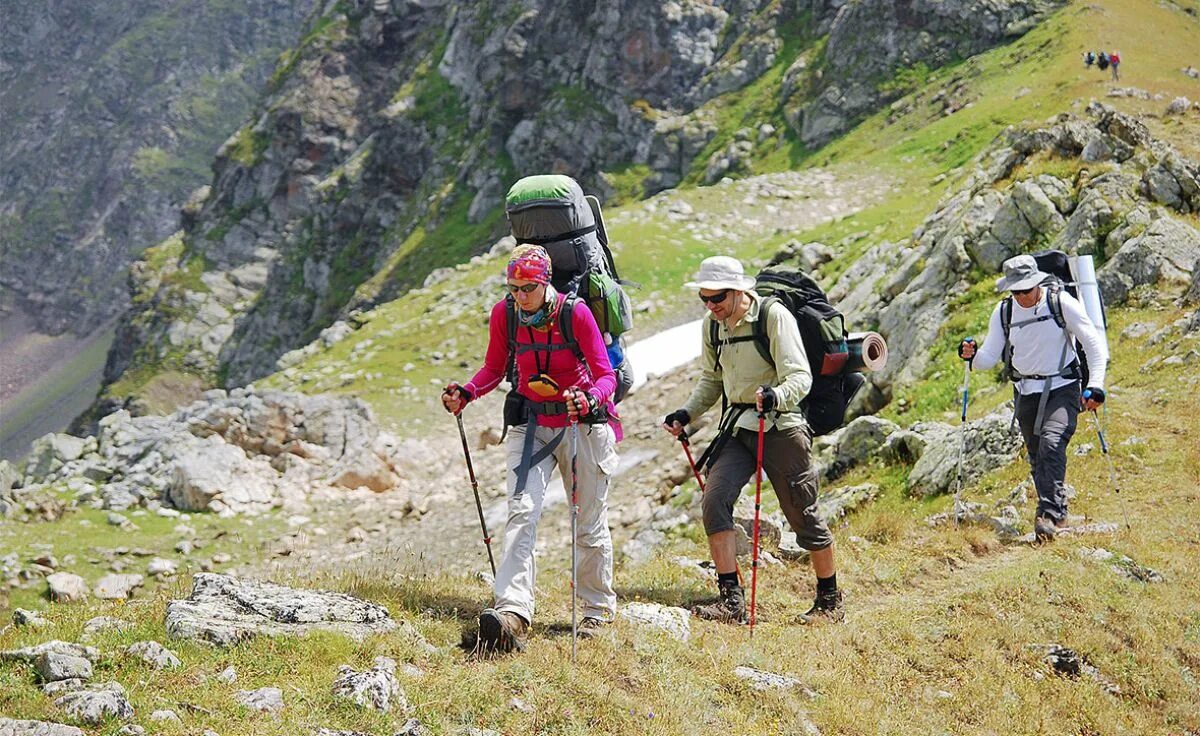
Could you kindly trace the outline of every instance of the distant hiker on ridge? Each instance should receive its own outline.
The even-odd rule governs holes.
[[[1121,61],[1121,59],[1119,51],[1114,50],[1109,56],[1112,72],[1112,81],[1120,81],[1119,68]]]
[[[718,577],[719,601],[693,610],[701,618],[734,623],[747,622],[746,598],[738,576],[733,508],[746,483],[756,474],[760,416],[765,416],[765,430],[761,437],[763,466],[772,483],[782,509],[802,548],[809,549],[817,577],[816,600],[810,610],[797,619],[802,623],[843,620],[844,612],[841,593],[837,588],[832,534],[817,512],[818,479],[811,458],[811,431],[799,407],[813,384],[812,371],[795,317],[777,301],[763,314],[764,299],[754,291],[755,279],[744,274],[742,264],[732,257],[718,256],[703,260],[695,280],[686,285],[696,289],[707,310],[701,332],[703,374],[684,407],[665,416],[664,428],[677,438],[689,423],[726,396],[730,403],[720,422],[716,453],[703,495],[703,520]],[[754,344],[754,322],[764,319],[774,366],[764,359]],[[713,322],[719,324],[720,355],[707,338]]]
[[[1090,69],[1097,59],[1095,53],[1089,50],[1083,53],[1083,62],[1085,66],[1085,69]]]
[[[569,491],[573,472],[578,485],[579,567],[577,594],[583,603],[581,628],[589,633],[612,620],[617,603],[612,581],[613,552],[608,522],[607,496],[611,476],[619,462],[615,448],[621,429],[610,400],[617,385],[594,315],[585,305],[556,292],[551,283],[551,260],[542,246],[526,245],[516,247],[506,269],[506,296],[491,308],[488,345],[483,366],[466,384],[449,383],[441,398],[447,411],[457,414],[465,405],[494,389],[504,379],[510,359],[515,357],[517,380],[505,403],[504,423],[508,428],[508,512],[502,557],[494,584],[495,604],[480,614],[479,644],[482,649],[503,652],[523,650],[534,610],[536,530],[553,469],[557,466]],[[577,455],[573,459],[570,422],[582,423],[577,435]]]
[[[1025,442],[1038,499],[1035,521],[1035,539],[1049,542],[1067,521],[1067,500],[1064,487],[1067,464],[1067,446],[1076,429],[1079,410],[1096,410],[1105,401],[1104,382],[1108,356],[1106,347],[1080,301],[1057,287],[1058,282],[1042,271],[1032,255],[1020,255],[1003,262],[1004,276],[997,280],[996,291],[1012,293],[993,309],[985,341],[979,349],[970,337],[960,343],[958,355],[977,369],[987,370],[1003,360],[1014,384],[1015,415]],[[1082,346],[1089,374],[1081,399],[1081,364],[1075,348],[1076,339]]]

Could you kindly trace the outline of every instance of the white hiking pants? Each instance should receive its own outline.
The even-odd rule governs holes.
[[[535,453],[561,433],[565,433],[552,454],[530,468],[524,492],[515,494],[516,470],[519,466],[527,428],[523,426],[510,427],[507,442],[508,517],[504,534],[504,547],[495,582],[496,610],[514,612],[531,622],[534,613],[535,561],[536,530],[553,470],[557,466],[563,479],[569,512],[571,487],[571,428],[536,427],[534,438]],[[613,587],[613,551],[607,516],[607,495],[611,476],[618,464],[613,431],[610,426],[580,424],[578,428],[577,480],[578,484],[578,577],[577,594],[581,602],[581,615],[609,620],[615,615],[616,597]]]

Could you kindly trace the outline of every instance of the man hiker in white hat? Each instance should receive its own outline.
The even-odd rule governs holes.
[[[960,342],[959,357],[972,363],[972,368],[987,370],[1003,360],[1014,384],[1015,416],[1025,442],[1038,499],[1035,521],[1035,539],[1049,542],[1068,519],[1065,489],[1067,446],[1076,429],[1079,411],[1096,409],[1106,400],[1103,388],[1108,357],[1106,347],[1079,301],[1064,291],[1056,289],[1063,325],[1059,325],[1052,307],[1050,277],[1039,269],[1033,255],[1020,255],[1003,262],[1004,276],[997,280],[996,291],[1011,291],[1011,298],[1004,299],[993,310],[985,340],[979,349],[971,337]],[[1089,371],[1086,389],[1081,395],[1082,372],[1074,343],[1082,345]]]
[[[708,311],[701,330],[703,375],[684,407],[666,416],[663,426],[677,438],[687,425],[724,397],[729,404],[721,420],[702,501],[704,525],[718,575],[719,601],[693,610],[698,617],[733,623],[747,622],[746,597],[739,582],[733,509],[738,496],[757,468],[758,417],[764,413],[763,465],[799,545],[809,550],[818,581],[815,604],[797,620],[805,624],[844,618],[843,601],[836,582],[832,534],[817,512],[818,479],[811,461],[811,435],[800,405],[812,386],[812,374],[795,318],[782,303],[773,302],[765,315],[762,310],[763,300],[753,289],[756,280],[746,275],[739,260],[719,255],[703,260],[695,280],[686,285],[697,290]],[[763,359],[754,343],[754,322],[764,319],[774,366]],[[707,340],[713,322],[717,322],[719,349]]]

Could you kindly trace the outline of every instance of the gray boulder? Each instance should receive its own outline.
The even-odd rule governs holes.
[[[86,680],[91,678],[93,673],[91,662],[87,658],[78,656],[53,652],[44,652],[34,662],[34,668],[43,682],[53,682],[70,679]]]
[[[873,416],[862,416],[853,420],[843,429],[839,431],[832,461],[828,466],[822,468],[821,473],[827,479],[832,479],[842,474],[851,468],[866,462],[881,449],[891,435],[901,429],[893,422]]]
[[[131,628],[133,624],[126,620],[113,617],[100,616],[92,618],[85,622],[82,633],[82,637],[86,638],[107,631],[122,631]]]
[[[126,653],[139,659],[157,669],[173,669],[181,666],[182,662],[175,653],[167,649],[159,643],[151,640],[134,643],[125,649]]]
[[[364,447],[343,456],[329,472],[330,481],[335,485],[351,489],[365,487],[377,492],[389,490],[395,486],[398,480],[390,465],[381,458],[369,447]]]
[[[110,574],[99,579],[93,587],[93,594],[98,598],[110,600],[123,600],[131,597],[135,589],[141,587],[144,583],[144,576],[137,574]]]
[[[34,441],[27,461],[26,474],[33,482],[40,482],[48,476],[62,468],[64,464],[78,459],[83,455],[84,439],[69,435],[50,433]]]
[[[333,681],[332,691],[335,697],[349,699],[360,706],[388,713],[394,705],[401,711],[407,710],[408,704],[405,696],[395,675],[397,662],[387,657],[377,657],[372,668],[366,671],[359,672],[346,665],[340,666],[338,677]]]
[[[55,653],[84,658],[94,662],[99,659],[100,653],[98,649],[74,643],[57,640],[53,640],[36,645],[13,650],[0,651],[0,661],[20,661],[32,663],[45,653]]]
[[[229,646],[258,635],[282,636],[301,635],[314,630],[334,631],[359,639],[369,635],[394,630],[397,626],[383,607],[348,595],[323,591],[296,589],[268,582],[250,581],[212,573],[194,575],[191,595],[187,599],[171,601],[166,608],[166,630],[172,637],[203,640],[222,646]]]
[[[83,600],[89,595],[89,588],[83,578],[73,573],[59,572],[48,575],[46,579],[51,600],[60,603]]]
[[[22,720],[0,717],[0,736],[85,736],[84,732],[76,727],[50,722],[27,720]]]
[[[248,709],[263,712],[275,712],[281,710],[284,706],[282,692],[279,688],[271,687],[266,687],[253,690],[245,690],[237,691],[234,695],[235,700]]]
[[[686,642],[690,637],[690,621],[691,615],[686,609],[651,603],[632,602],[622,605],[618,610],[618,614],[623,618],[638,626],[660,629],[676,640]]]
[[[829,524],[839,520],[857,507],[874,499],[881,491],[881,487],[876,484],[871,483],[854,486],[844,486],[821,492],[818,498],[818,515]]]
[[[134,715],[134,711],[122,686],[114,682],[110,682],[65,694],[55,701],[55,705],[68,715],[90,726],[95,726],[110,718],[125,720],[131,719]]]
[[[167,497],[177,509],[197,511],[211,510],[220,513],[256,513],[268,510],[277,504],[275,484],[277,475],[268,462],[248,458],[244,450],[236,445],[227,444],[214,435],[214,441],[202,443],[192,451],[175,460]]]
[[[966,449],[963,467],[965,484],[971,484],[990,471],[1008,464],[1013,460],[1021,445],[1020,434],[1008,431],[1013,412],[1007,408],[966,424]],[[921,427],[929,442],[926,449],[913,467],[908,480],[909,491],[914,494],[935,495],[952,491],[956,483],[961,442],[960,433],[963,429],[930,423]]]
[[[1127,241],[1116,254],[1099,271],[1098,278],[1102,295],[1108,304],[1117,305],[1125,302],[1131,290],[1139,286],[1156,284],[1187,286],[1192,279],[1194,268],[1200,255],[1200,233],[1189,225],[1169,217],[1160,217],[1149,224],[1144,233]]]

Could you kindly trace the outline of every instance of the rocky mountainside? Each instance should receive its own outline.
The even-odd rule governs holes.
[[[211,157],[222,141],[241,124],[273,68],[279,52],[294,43],[313,0],[261,0],[195,3],[176,0],[106,0],[86,3],[6,3],[0,31],[0,126],[6,132],[0,144],[0,285],[5,293],[0,308],[15,301],[45,333],[86,333],[129,307],[126,270],[142,251],[178,229],[178,208],[194,188],[211,180]]]
[[[242,384],[273,371],[277,357],[308,342],[338,317],[388,299],[420,283],[434,267],[456,263],[488,247],[504,227],[499,208],[506,187],[521,174],[566,170],[603,195],[651,193],[686,181],[712,183],[726,175],[753,171],[755,156],[826,139],[875,106],[919,82],[895,73],[917,63],[926,69],[1020,35],[1057,6],[1053,3],[985,0],[941,3],[920,13],[894,10],[898,24],[880,23],[869,2],[622,3],[612,7],[497,2],[471,5],[381,1],[326,3],[315,15],[300,45],[286,55],[258,112],[218,153],[214,185],[197,192],[184,209],[184,231],[167,240],[134,269],[134,311],[123,323],[106,370],[117,403],[163,369],[199,374],[209,383]],[[878,49],[867,62],[857,48]]]
[[[936,353],[935,346],[953,312],[969,302],[968,291],[978,273],[997,274],[1003,261],[1014,255],[1048,247],[1096,257],[1101,294],[1109,307],[1125,304],[1134,288],[1148,285],[1187,284],[1200,264],[1200,234],[1191,215],[1200,211],[1200,166],[1163,141],[1155,140],[1141,120],[1094,102],[1083,118],[1063,114],[1048,126],[1009,130],[979,158],[965,185],[945,198],[906,241],[876,244],[841,276],[829,296],[859,323],[873,326],[888,338],[892,358],[885,370],[871,375],[871,390],[860,395],[859,411],[873,414],[891,401],[893,384],[910,384],[928,375]]]

